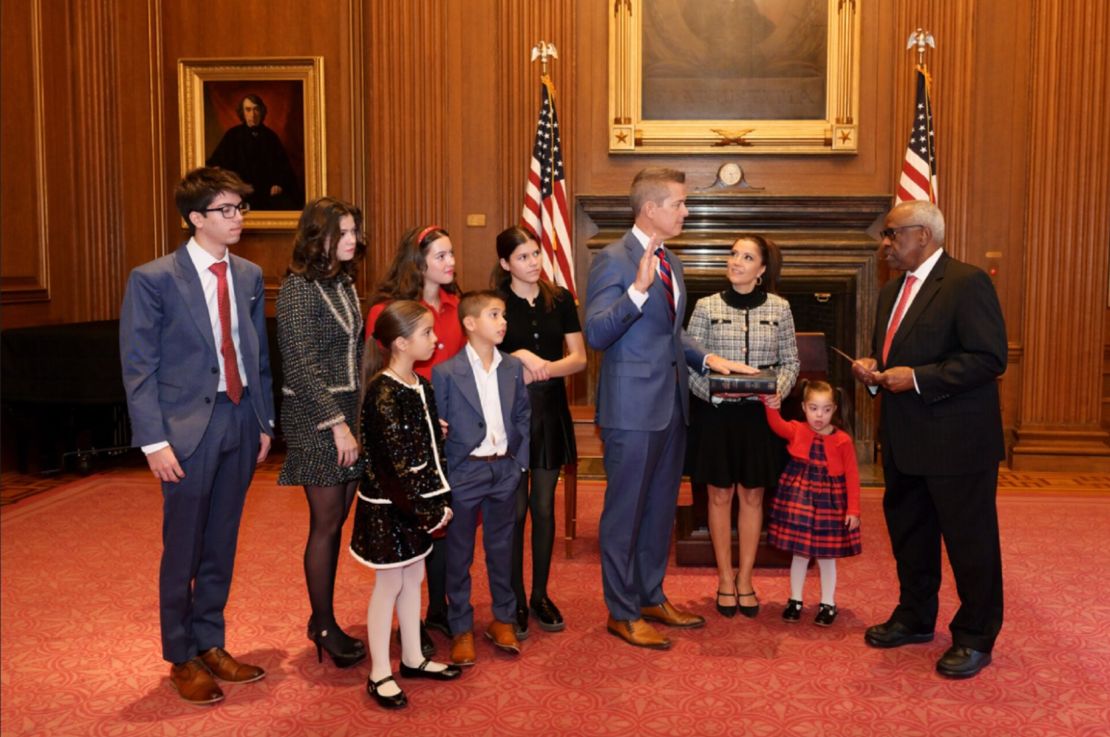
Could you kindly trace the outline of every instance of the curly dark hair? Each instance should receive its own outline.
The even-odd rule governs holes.
[[[427,266],[426,260],[428,249],[432,243],[441,238],[450,236],[446,230],[437,225],[424,228],[414,228],[407,231],[402,238],[392,263],[386,276],[376,287],[371,300],[371,305],[399,299],[412,300],[421,300],[424,283],[424,276]],[[456,282],[441,287],[447,292],[456,295],[461,292]]]
[[[300,275],[309,281],[332,278],[341,273],[351,279],[355,278],[358,263],[365,255],[366,245],[362,237],[363,229],[363,218],[359,208],[347,202],[330,197],[323,197],[307,204],[300,217],[291,259],[287,273]],[[354,219],[357,243],[354,257],[348,261],[340,261],[337,257],[337,249],[331,246],[341,239],[341,220],[348,215]]]

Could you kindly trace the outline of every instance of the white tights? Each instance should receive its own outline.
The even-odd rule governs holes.
[[[389,649],[394,606],[396,610],[402,645],[402,662],[411,667],[418,667],[423,660],[420,642],[420,623],[421,583],[424,577],[425,565],[422,559],[402,567],[377,570],[373,591],[369,601],[367,616],[369,646],[371,661],[370,680],[378,681],[392,674]],[[389,682],[378,689],[383,696],[395,695],[400,689],[395,683]]]
[[[821,589],[821,604],[835,605],[835,594],[837,579],[835,558],[817,558],[819,570]],[[795,555],[792,560],[790,573],[791,591],[791,598],[797,601],[803,601],[803,592],[809,558],[804,556]]]

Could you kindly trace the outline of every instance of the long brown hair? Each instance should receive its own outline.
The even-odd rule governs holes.
[[[304,209],[299,220],[290,264],[286,273],[302,275],[308,281],[330,278],[342,273],[351,279],[355,278],[358,263],[366,253],[366,245],[363,239],[363,222],[361,210],[350,203],[331,197],[323,197],[310,202]],[[339,261],[337,244],[341,237],[341,219],[350,215],[354,220],[357,244],[354,257],[347,262]]]
[[[355,423],[361,432],[361,421],[369,379],[388,365],[389,353],[393,343],[399,337],[411,337],[416,329],[421,318],[426,314],[432,314],[431,310],[422,303],[411,300],[396,300],[387,305],[379,315],[370,333],[365,340],[361,370],[360,393]]]
[[[775,242],[764,236],[756,234],[740,234],[733,243],[745,240],[756,244],[765,268],[759,287],[768,293],[777,294],[778,284],[782,267],[782,258],[780,249]]]
[[[536,243],[539,248],[537,238],[528,230],[519,226],[512,226],[500,232],[496,238],[496,250],[499,260],[494,266],[491,276],[491,287],[507,293],[511,290],[511,273],[501,266],[500,260],[510,261],[513,253],[520,246],[529,242]],[[558,293],[556,287],[542,277],[538,283],[543,306],[545,312],[550,312]]]
[[[372,305],[393,300],[419,300],[423,291],[424,277],[427,267],[427,252],[431,244],[441,238],[450,236],[444,228],[436,226],[422,228],[412,228],[404,234],[386,276],[376,287],[371,300]],[[448,293],[459,294],[460,290],[456,281],[442,287]]]

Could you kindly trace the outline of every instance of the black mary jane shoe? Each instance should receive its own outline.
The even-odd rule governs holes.
[[[548,597],[545,596],[540,599],[532,602],[530,607],[532,614],[536,617],[538,625],[541,629],[547,632],[556,632],[563,631],[566,626],[565,622],[561,613],[555,605]]]
[[[799,621],[803,607],[803,602],[792,599],[788,599],[787,605],[784,610],[781,618],[788,623],[795,623]]]
[[[814,624],[818,626],[827,627],[831,626],[835,621],[838,615],[838,610],[836,606],[822,603],[819,608],[814,620]]]
[[[409,678],[421,678],[446,681],[458,678],[462,673],[462,669],[453,665],[445,664],[445,668],[439,671],[427,670],[427,666],[433,662],[429,659],[425,658],[420,665],[414,668],[406,665],[402,660],[400,664],[400,673],[402,677]]]
[[[518,605],[515,610],[514,629],[515,636],[521,641],[527,639],[529,632],[529,613],[528,608]]]
[[[937,662],[936,670],[939,674],[948,678],[957,679],[971,678],[976,675],[984,668],[991,663],[991,653],[980,651],[964,646],[952,645]]]
[[[723,592],[718,590],[716,594],[716,600],[715,605],[718,612],[723,616],[727,618],[731,618],[735,616],[738,610],[738,603],[730,606],[721,604],[720,599],[723,597],[729,597],[737,599],[737,592]]]
[[[760,609],[760,605],[757,598],[756,604],[751,606],[742,605],[738,602],[741,597],[755,597],[756,595],[753,588],[752,592],[744,593],[740,593],[737,586],[737,609],[739,613],[748,618],[755,618],[758,614]]]
[[[391,696],[385,696],[379,693],[378,688],[390,681],[396,682],[392,675],[391,675],[377,681],[372,681],[368,676],[366,688],[368,694],[373,697],[382,708],[387,709],[397,709],[404,708],[408,703],[407,698],[403,690]]]

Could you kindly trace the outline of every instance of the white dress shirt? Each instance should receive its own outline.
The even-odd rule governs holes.
[[[904,320],[913,302],[920,290],[925,280],[931,272],[943,253],[943,248],[939,248],[916,269],[905,275],[915,277],[915,282],[910,288],[911,290],[900,319]],[[902,286],[895,298],[894,305],[897,306],[902,296],[902,292],[907,287],[905,278]],[[915,390],[920,395],[920,390],[916,378],[916,373],[911,369]],[[888,319],[887,329],[889,329],[890,323],[894,316],[895,308]]]
[[[500,397],[497,369],[502,361],[501,353],[495,347],[493,360],[488,371],[484,368],[482,360],[468,341],[465,347],[466,355],[474,375],[486,427],[486,436],[480,445],[471,452],[474,456],[486,456],[505,455],[508,450],[507,434],[504,422]]]

